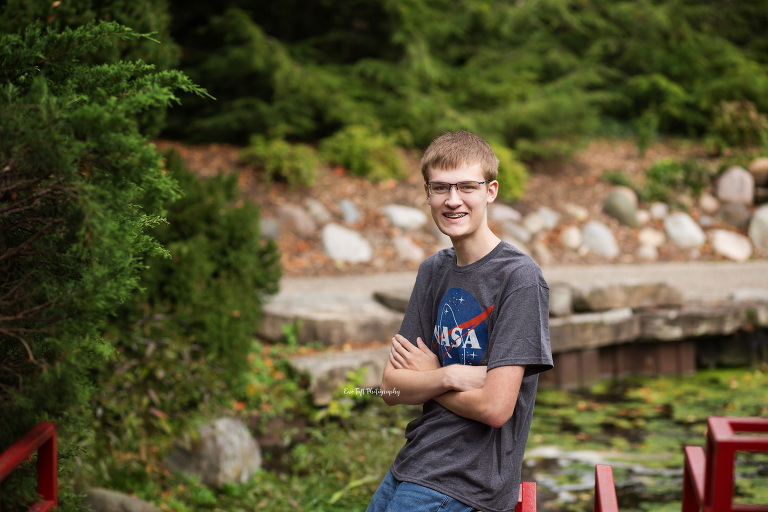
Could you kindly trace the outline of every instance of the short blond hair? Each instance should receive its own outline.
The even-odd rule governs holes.
[[[480,163],[486,183],[497,179],[499,161],[489,144],[482,138],[468,131],[447,132],[433,141],[423,154],[421,162],[421,171],[426,184],[429,180],[429,170],[434,169],[455,169]]]

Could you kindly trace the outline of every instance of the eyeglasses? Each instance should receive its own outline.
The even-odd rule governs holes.
[[[444,195],[449,194],[452,187],[456,187],[457,192],[464,194],[471,194],[479,190],[482,185],[486,183],[485,181],[475,182],[477,181],[466,181],[462,182],[456,183],[432,182],[427,183],[430,195]]]

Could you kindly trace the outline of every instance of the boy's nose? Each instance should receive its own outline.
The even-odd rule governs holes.
[[[452,187],[449,189],[448,196],[445,203],[448,205],[460,205],[463,201],[456,187]]]

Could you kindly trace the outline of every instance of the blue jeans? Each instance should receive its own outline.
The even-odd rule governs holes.
[[[473,512],[473,507],[464,504],[444,494],[417,484],[406,482],[400,482],[393,477],[390,471],[388,471],[365,512]]]

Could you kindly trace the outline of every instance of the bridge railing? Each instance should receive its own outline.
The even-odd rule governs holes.
[[[595,471],[595,485],[594,508],[594,512],[618,512],[619,510],[612,468],[610,465],[601,465],[597,464]]]
[[[38,492],[42,499],[31,505],[28,512],[43,512],[56,508],[58,497],[57,445],[57,434],[54,422],[41,422],[23,437],[0,454],[0,483],[23,462],[30,459],[33,453],[37,452]]]
[[[741,505],[732,503],[736,451],[768,453],[768,418],[713,417],[708,418],[708,429],[706,441],[706,449],[696,446],[686,446],[685,453],[682,512],[700,512],[761,511],[768,512],[768,504]]]
[[[515,509],[515,512],[536,512],[537,509],[536,486],[535,482],[521,482],[518,504]]]

